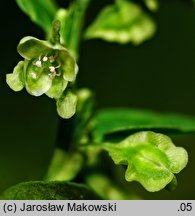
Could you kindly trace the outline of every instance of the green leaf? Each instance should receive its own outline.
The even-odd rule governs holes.
[[[50,29],[52,25],[53,20],[58,8],[54,0],[16,0],[17,4],[18,4],[22,11],[30,17],[32,21],[39,25],[45,32],[49,32]]]
[[[120,164],[127,165],[127,169],[125,175],[126,181],[137,181],[142,184],[145,189],[151,192],[159,191],[160,190],[173,181],[175,186],[174,174],[179,172],[187,165],[188,159],[188,155],[184,148],[174,146],[170,138],[165,135],[152,132],[148,132],[139,132],[132,135],[117,144],[99,144],[103,149],[107,150],[109,154],[112,158],[115,164]]]
[[[123,44],[130,42],[137,45],[150,38],[154,35],[156,28],[155,24],[149,16],[137,5],[135,3],[124,0],[122,1],[118,1],[118,4],[108,6],[99,14],[94,23],[88,27],[85,33],[85,39],[100,38],[110,42],[117,42]]]
[[[74,93],[69,90],[67,90],[57,101],[56,106],[57,104],[57,111],[59,115],[60,116],[65,119],[71,118],[75,113],[76,111],[77,97]]]
[[[170,113],[159,113],[155,112],[136,109],[106,109],[98,112],[94,119],[94,125],[93,134],[95,141],[99,142],[103,140],[108,140],[114,138],[118,139],[119,138],[123,138],[128,135],[137,131],[149,130],[154,131],[161,132],[165,132],[175,134],[195,132],[195,118],[193,117]]]
[[[88,200],[99,199],[99,197],[91,190],[86,186],[82,184],[78,184],[69,182],[56,182],[58,181],[53,182],[33,181],[29,182],[21,183],[8,189],[2,194],[2,198],[6,200]]]
[[[9,74],[6,74],[6,81],[10,88],[15,91],[19,91],[23,89],[24,85],[24,62],[22,61],[20,61],[14,69],[13,73]]]
[[[49,181],[70,181],[74,179],[82,167],[83,161],[83,160],[82,156],[78,153],[77,152],[71,153],[64,152],[63,150],[59,149],[55,149],[54,155],[50,166],[48,172],[46,176],[46,180]]]

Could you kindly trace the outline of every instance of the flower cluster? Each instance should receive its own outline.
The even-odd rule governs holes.
[[[61,117],[66,118],[70,118],[74,114],[76,103],[76,96],[71,90],[67,88],[69,84],[74,82],[78,71],[78,67],[74,58],[67,49],[60,44],[56,44],[54,45],[47,41],[40,40],[33,37],[25,37],[19,42],[18,49],[19,54],[24,58],[24,61],[20,61],[14,69],[13,73],[6,76],[7,82],[10,87],[15,91],[20,91],[25,87],[28,93],[34,96],[40,96],[44,94],[48,96],[57,100],[57,107],[58,113]],[[63,104],[65,100],[67,104]],[[63,110],[65,107],[65,111]]]

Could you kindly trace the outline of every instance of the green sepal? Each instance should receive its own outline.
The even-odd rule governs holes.
[[[13,73],[7,74],[6,75],[6,81],[10,88],[15,91],[21,91],[24,87],[24,63],[25,62],[22,61],[18,62],[18,63],[14,69]]]
[[[37,39],[37,38],[29,36],[25,36],[27,37],[22,38],[19,43],[17,49],[19,54],[24,58],[28,60],[39,57],[39,56],[44,55],[49,52],[52,47],[50,43],[46,41]]]
[[[142,184],[145,189],[151,192],[158,191],[162,189],[171,182],[174,178],[174,174],[179,172],[187,165],[188,159],[188,155],[185,149],[181,147],[176,147],[172,142],[170,138],[165,135],[148,131],[149,132],[139,132],[132,135],[128,137],[124,140],[117,144],[102,144],[102,148],[108,151],[109,154],[115,163],[116,164],[120,164],[127,165],[127,169],[125,175],[125,179],[128,181],[137,181]]]
[[[61,69],[63,73],[63,78],[68,81],[71,82],[73,82],[76,78],[76,76],[78,72],[78,66],[77,66],[75,58],[66,50],[61,50],[63,51],[59,52],[59,60],[61,63]]]
[[[58,99],[62,94],[66,88],[68,83],[69,82],[65,80],[61,77],[56,77],[52,80],[52,84],[49,90],[45,93],[48,97]]]
[[[76,93],[75,95],[72,91],[68,90],[57,100],[56,106],[57,104],[57,111],[59,115],[60,116],[65,119],[71,118],[75,113],[76,111],[77,98]]]
[[[52,79],[48,75],[48,71],[44,71],[44,69],[35,66],[31,60],[28,64],[26,71],[26,77],[25,84],[26,90],[27,90],[29,94],[36,96],[40,96],[45,93],[49,90],[52,84]]]
[[[2,199],[7,200],[89,200],[100,199],[98,195],[86,186],[86,185],[69,182],[51,181],[53,182],[36,181],[32,181],[30,182],[24,182],[7,189],[1,196]]]
[[[111,5],[104,8],[100,13],[94,22],[87,29],[85,33],[85,38],[88,39],[99,38],[105,40],[109,42],[117,42],[123,44],[130,42],[137,45],[148,39],[150,39],[154,34],[156,30],[156,26],[152,19],[136,4],[132,2],[126,0],[117,1],[117,4]]]

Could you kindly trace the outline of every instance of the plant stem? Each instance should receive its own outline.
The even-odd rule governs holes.
[[[70,6],[69,11],[68,23],[66,26],[66,32],[65,37],[64,39],[66,48],[72,52],[74,56],[78,59],[79,55],[79,47],[81,39],[81,36],[84,18],[86,10],[88,6],[92,0],[74,0]],[[74,150],[76,139],[73,134],[76,133],[77,135],[77,132],[75,132],[75,124],[74,126],[75,117],[68,121],[64,121],[62,118],[60,121],[59,131],[58,138],[58,146],[63,147],[61,148],[66,148],[66,151],[70,150],[70,148]],[[76,88],[76,82],[74,82],[71,87],[72,89]],[[66,140],[66,146],[64,146],[64,140]]]

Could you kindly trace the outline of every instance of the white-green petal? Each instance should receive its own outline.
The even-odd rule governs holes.
[[[73,82],[76,78],[76,76],[78,72],[78,67],[76,62],[74,58],[69,52],[64,50],[64,51],[59,52],[59,56],[61,64],[62,74],[63,72],[63,78],[68,81],[71,82]]]
[[[45,93],[49,90],[52,84],[52,80],[48,74],[48,72],[43,70],[42,68],[39,68],[33,65],[32,62],[30,62],[28,67],[27,68],[26,77],[25,86],[28,93],[34,96],[40,96]]]
[[[6,75],[6,81],[10,88],[15,91],[19,91],[23,89],[24,85],[24,62],[22,61],[20,61],[14,69],[13,73],[7,74]]]
[[[57,111],[59,115],[60,116],[65,119],[71,118],[75,113],[76,111],[77,98],[76,94],[75,94],[69,90],[70,91],[68,91],[63,95],[62,96],[62,97],[58,99],[56,104],[57,106]]]
[[[34,37],[28,36],[21,39],[17,48],[19,54],[24,58],[28,60],[39,57],[41,55],[43,55],[50,51],[52,47],[49,42],[42,40],[40,40]]]
[[[69,82],[65,80],[61,77],[55,77],[52,82],[52,85],[50,89],[45,93],[48,97],[57,99],[61,96],[63,92],[66,88],[68,83]]]

